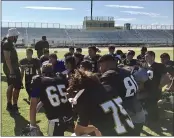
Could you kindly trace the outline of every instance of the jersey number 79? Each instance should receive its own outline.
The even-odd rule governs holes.
[[[68,101],[67,98],[66,93],[62,91],[64,90],[62,89],[65,89],[65,85],[57,85],[57,87],[53,86],[47,87],[46,92],[51,105],[55,107],[60,105],[62,103],[66,103]],[[60,93],[60,98],[59,96]]]

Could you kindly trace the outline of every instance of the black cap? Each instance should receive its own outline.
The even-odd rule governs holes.
[[[105,55],[104,55],[101,57],[100,58],[98,61],[100,63],[106,61],[116,61],[114,56],[110,55],[111,54],[107,54]]]

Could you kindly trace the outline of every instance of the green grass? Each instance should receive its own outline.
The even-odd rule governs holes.
[[[22,99],[27,98],[27,94],[25,90],[26,89],[22,89],[20,93],[19,99],[19,103],[18,104],[20,108],[19,110],[21,114],[20,116],[12,117],[9,114],[6,110],[6,94],[7,84],[5,81],[5,75],[1,76],[1,81],[2,81],[1,85],[2,109],[2,120],[1,124],[2,128],[1,133],[2,136],[19,136],[20,133],[22,128],[25,127],[28,122],[29,118],[29,105]],[[157,124],[156,124],[155,128],[149,128],[145,126],[143,129],[142,137],[143,136],[147,136],[151,135],[156,136],[171,136],[173,135],[172,130],[173,130],[172,127],[173,125],[171,124],[172,120],[162,120]],[[46,137],[47,135],[47,120],[44,113],[42,112],[43,113],[38,113],[37,116],[38,125],[40,126],[41,130]],[[149,48],[149,50],[151,50],[155,51],[156,55],[156,61],[159,62],[160,62],[160,54],[164,53],[165,52],[170,54],[172,60],[173,58],[173,52],[172,48]],[[59,52],[57,54],[60,60],[63,56],[67,51],[68,53],[68,49],[52,49],[52,52],[56,50]],[[136,53],[136,57],[140,52],[140,48],[117,48],[122,50],[126,53],[128,49],[134,49]],[[25,50],[23,49],[19,49],[18,52],[19,59],[21,59],[25,57]],[[101,49],[102,53],[100,54],[104,54],[108,52],[106,48],[103,48]],[[87,49],[84,49],[84,50],[83,54],[87,54]],[[167,128],[167,131],[162,130],[161,127]],[[70,136],[70,133],[66,132],[68,133],[65,133],[66,136]],[[36,55],[36,53],[34,53],[34,58]]]

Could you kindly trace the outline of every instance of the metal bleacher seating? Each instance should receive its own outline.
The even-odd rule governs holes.
[[[48,28],[17,28],[20,33],[19,40],[26,39],[27,37],[28,44],[32,44],[34,39],[36,43],[44,35],[45,35],[49,41],[56,43],[64,43],[85,44],[90,44],[92,43],[103,44],[107,43],[108,45],[109,43],[116,44],[123,44],[127,43],[129,44],[150,43],[165,44],[163,43],[172,44],[173,42],[173,30],[147,29],[141,29],[121,30],[90,30],[78,29]],[[8,31],[8,27],[2,27],[1,30],[2,37],[6,35]]]

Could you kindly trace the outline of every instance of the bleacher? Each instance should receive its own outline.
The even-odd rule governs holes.
[[[151,29],[141,29],[121,30],[92,30],[76,29],[56,28],[19,28],[17,27],[20,33],[19,39],[18,43],[21,43],[21,40],[26,41],[27,38],[27,44],[32,44],[40,40],[43,35],[47,36],[48,41],[56,45],[64,43],[65,44],[70,44],[68,43],[75,44],[111,44],[109,43],[116,44],[167,44],[173,44],[173,30]],[[2,27],[1,30],[2,37],[6,35],[8,31],[8,27]]]

